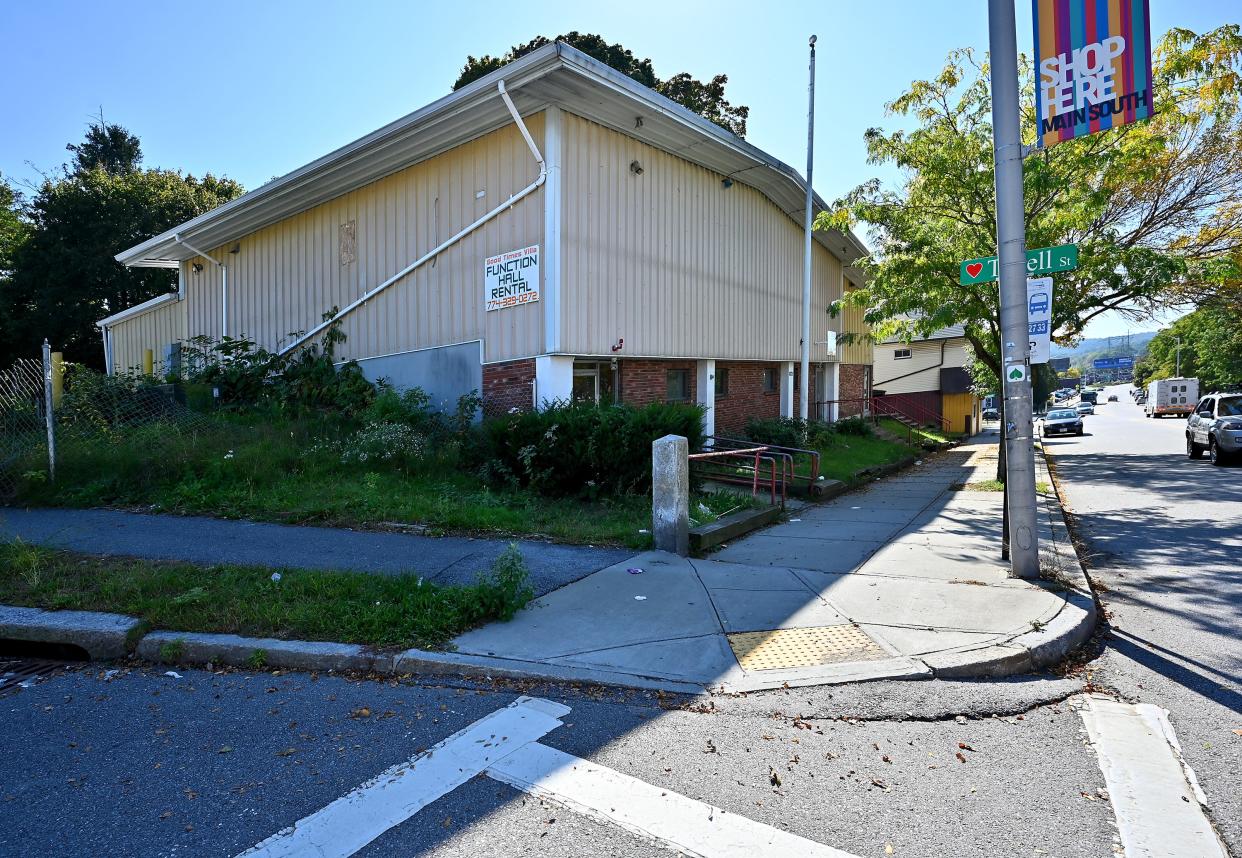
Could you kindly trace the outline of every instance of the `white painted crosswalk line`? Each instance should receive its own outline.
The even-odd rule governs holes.
[[[461,730],[425,752],[399,764],[314,813],[240,854],[249,858],[277,858],[281,856],[313,856],[317,858],[347,858],[391,828],[416,814],[419,810],[474,777],[508,753],[537,740],[563,723],[558,719],[570,711],[569,707],[542,699],[523,697]]]
[[[488,776],[587,816],[608,821],[634,833],[700,858],[856,858],[849,854],[709,805],[538,743],[531,743],[510,753],[487,769]]]
[[[1089,697],[1080,713],[1098,757],[1115,815],[1126,858],[1227,858],[1227,854],[1200,803],[1206,801],[1188,766],[1184,763],[1165,709],[1146,704],[1132,705],[1100,697]]]

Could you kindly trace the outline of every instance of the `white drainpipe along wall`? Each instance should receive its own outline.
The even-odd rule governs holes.
[[[783,374],[780,387],[780,412],[782,417],[790,418],[794,417],[795,399],[794,383],[795,379],[795,362],[788,361],[781,364]]]
[[[197,255],[206,259],[221,269],[222,282],[221,289],[221,340],[229,335],[228,326],[228,271],[227,266],[209,255],[204,251],[198,249],[184,240],[178,235],[174,235],[174,241],[182,245]],[[182,285],[179,273],[179,292]]]
[[[715,359],[697,360],[696,392],[698,404],[704,408],[703,421],[703,431],[706,436],[715,436],[715,385],[716,363]]]

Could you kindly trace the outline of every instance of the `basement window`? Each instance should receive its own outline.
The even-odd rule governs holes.
[[[670,402],[688,401],[689,397],[689,371],[684,369],[667,370],[666,377],[666,400]]]
[[[900,348],[894,350],[893,358],[897,360],[908,359],[912,357],[910,348]]]

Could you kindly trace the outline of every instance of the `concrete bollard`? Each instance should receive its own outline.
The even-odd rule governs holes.
[[[652,472],[653,480],[652,507],[654,544],[656,549],[687,557],[689,553],[689,489],[688,440],[683,436],[667,435],[652,442]]]

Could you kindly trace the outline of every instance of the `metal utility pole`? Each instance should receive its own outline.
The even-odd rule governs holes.
[[[1005,405],[1006,493],[1010,527],[1010,558],[1012,574],[1026,579],[1040,576],[1036,511],[1026,273],[1022,146],[1021,142],[1014,0],[989,0],[989,34],[997,225],[997,250],[999,274],[1002,352],[1002,383]]]
[[[1176,338],[1176,354],[1175,377],[1179,378],[1181,377],[1180,370],[1180,356],[1181,338],[1180,336]]]
[[[799,417],[804,421],[808,419],[809,409],[809,353],[811,341],[812,228],[813,224],[813,186],[812,181],[813,163],[815,93],[815,47],[817,36],[811,35],[809,41],[810,56],[809,63],[809,94],[805,216],[804,259],[801,352],[799,395]]]

